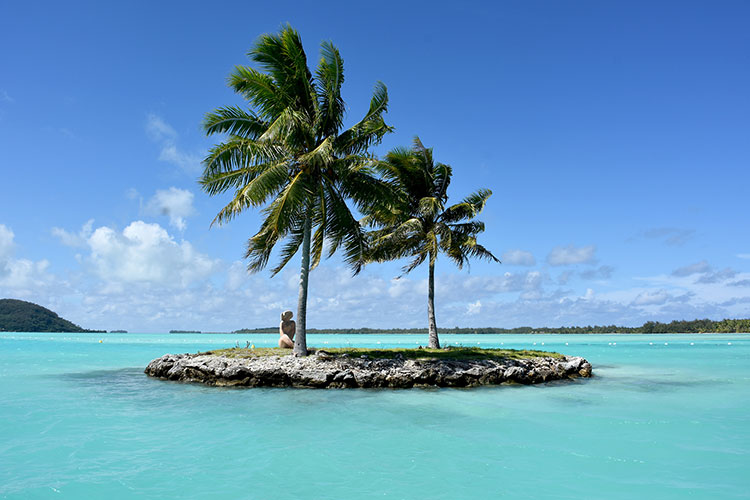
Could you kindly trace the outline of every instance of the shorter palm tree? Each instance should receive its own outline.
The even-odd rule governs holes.
[[[452,170],[448,164],[434,163],[431,149],[425,148],[417,136],[411,149],[397,148],[388,153],[384,160],[376,163],[375,168],[390,187],[393,195],[367,208],[361,224],[374,228],[368,234],[368,262],[383,262],[407,257],[412,259],[402,270],[406,275],[427,260],[429,266],[428,295],[429,348],[439,348],[434,305],[434,272],[437,255],[442,252],[461,269],[470,257],[475,257],[500,262],[493,254],[477,242],[477,235],[485,230],[484,224],[473,219],[481,212],[492,192],[484,188],[470,195],[459,203],[446,208],[447,190],[451,180]]]

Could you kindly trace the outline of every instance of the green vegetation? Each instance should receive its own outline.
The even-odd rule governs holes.
[[[439,253],[443,253],[461,269],[470,257],[480,258],[500,262],[493,254],[477,242],[477,235],[484,231],[484,223],[472,220],[480,213],[491,195],[491,191],[483,189],[469,195],[460,203],[447,207],[447,190],[451,182],[452,170],[449,165],[434,162],[432,152],[416,136],[412,149],[398,148],[387,153],[384,161],[376,162],[375,168],[390,189],[392,197],[387,204],[374,204],[366,208],[362,224],[376,228],[368,234],[368,261],[383,262],[407,257],[413,260],[403,268],[404,274],[409,273],[424,262],[428,261],[428,312],[429,348],[440,348],[434,308],[434,267]]]
[[[103,331],[95,330],[87,330],[69,321],[59,317],[55,312],[33,303],[14,299],[0,299],[0,331],[17,332],[80,332],[103,333]]]
[[[287,240],[281,252],[281,261],[271,272],[277,274],[302,247],[295,353],[306,355],[306,314],[308,274],[320,261],[326,240],[330,255],[342,248],[347,263],[358,273],[365,262],[365,235],[346,203],[350,199],[360,209],[373,203],[382,196],[381,183],[371,175],[368,149],[392,129],[381,118],[387,109],[388,98],[386,88],[382,83],[377,83],[368,110],[363,119],[347,130],[342,130],[345,105],[341,95],[341,87],[344,80],[343,61],[337,48],[330,42],[321,43],[321,56],[315,75],[308,69],[306,56],[299,34],[287,25],[279,34],[261,36],[247,55],[266,72],[238,65],[229,78],[229,86],[248,101],[251,109],[247,111],[239,107],[222,107],[207,115],[204,124],[207,134],[228,134],[228,138],[211,149],[204,163],[204,172],[199,182],[210,196],[234,190],[233,199],[215,216],[214,223],[226,223],[248,208],[264,206],[264,220],[259,231],[248,241],[246,255],[251,273],[265,268],[276,242]]]
[[[551,352],[531,350],[499,349],[484,349],[473,347],[450,347],[442,349],[416,349],[412,348],[398,349],[339,348],[310,349],[310,354],[321,350],[335,357],[347,356],[352,357],[366,356],[372,359],[392,359],[399,354],[405,359],[432,359],[455,360],[500,359],[524,359],[542,356],[560,358],[562,354]],[[289,349],[277,348],[230,348],[218,350],[208,351],[200,354],[209,354],[234,358],[246,358],[270,356],[283,356],[292,354]]]
[[[632,333],[637,334],[660,333],[750,333],[750,319],[726,319],[719,321],[714,321],[707,319],[698,319],[691,321],[680,320],[668,323],[654,322],[648,322],[639,327],[607,326],[563,327],[553,328],[547,327],[535,328],[531,327],[503,328],[492,327],[442,328],[436,330],[441,334],[586,334],[609,333]],[[308,329],[308,333],[333,334],[424,334],[429,331],[425,328],[387,329],[361,328],[357,329]],[[278,327],[243,329],[237,330],[231,333],[278,333]]]

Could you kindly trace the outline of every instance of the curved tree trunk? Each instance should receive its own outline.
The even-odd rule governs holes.
[[[440,348],[436,324],[434,304],[434,264],[430,255],[428,287],[428,313],[429,335],[429,341],[428,348],[438,349]]]
[[[309,210],[305,219],[303,230],[302,255],[302,260],[300,274],[300,280],[298,301],[297,324],[293,354],[300,356],[305,356],[308,354],[306,342],[306,317],[307,301],[308,281],[310,262],[310,251],[311,229],[312,219]]]

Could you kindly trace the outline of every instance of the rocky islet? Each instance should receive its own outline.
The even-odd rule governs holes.
[[[535,384],[559,380],[591,377],[592,365],[582,357],[566,356],[557,357],[543,356],[520,359],[407,359],[399,353],[390,358],[375,358],[332,353],[318,349],[311,356],[299,357],[291,355],[247,357],[232,357],[211,353],[183,354],[168,354],[154,360],[145,369],[146,375],[167,380],[200,383],[216,386],[277,387],[339,388],[468,387],[513,383],[522,384]]]

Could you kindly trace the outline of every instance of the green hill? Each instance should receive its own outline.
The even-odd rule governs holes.
[[[53,311],[33,303],[14,299],[0,299],[0,331],[21,332],[94,332],[90,330],[86,330],[71,322],[60,317]]]

